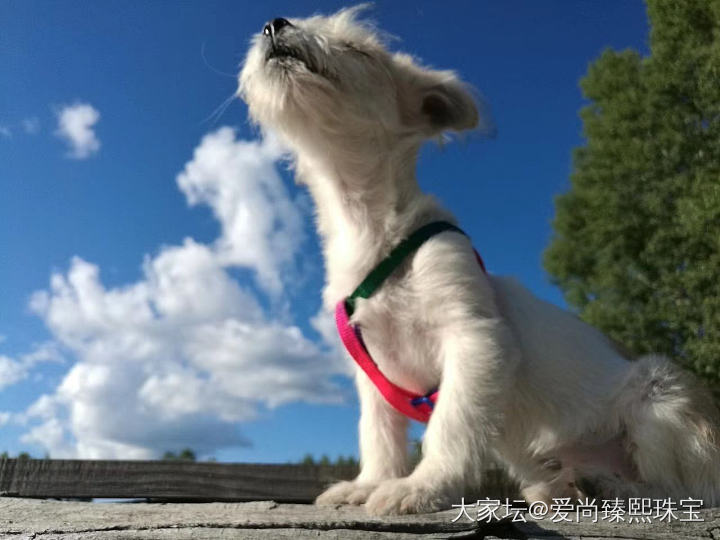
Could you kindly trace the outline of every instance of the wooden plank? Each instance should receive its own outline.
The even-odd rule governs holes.
[[[272,500],[280,502],[310,502],[330,484],[336,481],[355,478],[357,466],[204,463],[172,461],[28,460],[0,459],[0,494],[23,497],[70,498],[140,498],[197,501],[245,501]],[[486,471],[484,484],[477,490],[477,494],[468,494],[468,499],[488,497],[502,499],[516,496],[516,487],[501,470]]]
[[[358,473],[355,466],[290,465],[278,464],[238,464],[165,461],[47,460],[27,460],[5,459],[0,461],[0,494],[25,497],[72,498],[149,498],[153,499],[233,501],[272,500],[283,502],[310,502],[328,485],[339,480],[352,478]]]
[[[0,498],[0,537],[44,539],[102,540],[123,538],[164,539],[170,540],[223,538],[228,539],[318,538],[325,539],[335,538],[419,539],[438,539],[475,531],[479,525],[474,522],[452,522],[455,512],[451,511],[420,515],[375,517],[367,515],[364,508],[355,506],[329,507],[317,507],[313,505],[280,504],[269,501],[244,503],[158,504],[105,504],[6,498]]]
[[[548,519],[515,523],[507,521],[488,523],[461,519],[454,521],[458,510],[416,515],[375,517],[367,515],[364,508],[355,506],[319,507],[311,505],[279,504],[271,502],[180,504],[101,504],[9,498],[0,498],[0,538],[47,540],[126,540],[133,539],[168,540],[253,539],[268,540],[276,538],[364,539],[422,540],[439,538],[501,540],[523,538],[529,540],[629,539],[648,540],[703,540],[720,538],[720,508],[699,511],[697,522],[673,521],[669,523],[656,520],[647,523],[611,522],[603,520],[593,523],[591,519],[554,522]]]

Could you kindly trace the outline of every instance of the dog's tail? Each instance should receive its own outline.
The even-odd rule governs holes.
[[[619,396],[618,412],[627,434],[629,445],[638,474],[656,496],[663,497],[702,499],[705,506],[720,505],[720,414],[711,394],[691,375],[661,356],[646,356],[635,362]]]

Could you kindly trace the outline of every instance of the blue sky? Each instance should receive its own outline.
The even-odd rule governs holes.
[[[269,18],[332,12],[344,5],[338,2],[249,2],[239,0],[199,2],[2,2],[0,8],[0,285],[0,451],[90,457],[144,457],[189,445],[226,461],[283,461],[300,459],[305,454],[356,454],[357,402],[343,366],[312,321],[320,308],[322,269],[307,195],[294,184],[285,164],[272,165],[278,155],[271,142],[262,142],[247,121],[245,105],[235,99],[219,116],[212,113],[236,90],[235,75],[250,38]],[[638,1],[377,2],[369,13],[382,29],[398,37],[392,48],[409,52],[435,67],[454,69],[486,97],[499,132],[492,141],[474,135],[441,148],[426,146],[418,170],[421,184],[454,211],[493,273],[514,275],[539,296],[562,305],[562,298],[541,268],[541,253],[551,237],[552,197],[568,188],[572,148],[582,143],[578,111],[583,102],[577,83],[603,48],[648,50],[645,5]],[[283,230],[245,237],[232,210],[224,210],[223,201],[245,205],[259,216],[279,216]],[[213,151],[227,152],[210,172],[203,168]],[[173,291],[187,285],[189,298],[167,297],[165,279]],[[233,367],[233,346],[252,350]],[[217,288],[206,304],[204,285]],[[291,245],[285,257],[272,246]]]

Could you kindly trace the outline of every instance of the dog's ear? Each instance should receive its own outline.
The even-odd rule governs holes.
[[[420,112],[431,132],[436,133],[449,130],[460,131],[476,128],[479,122],[479,114],[474,100],[462,83],[453,76],[449,77],[444,73],[443,81],[431,85],[421,90],[421,97]]]
[[[401,107],[405,121],[426,136],[434,136],[446,131],[462,131],[479,127],[484,128],[488,120],[480,115],[477,104],[467,85],[460,80],[452,71],[435,70],[422,67],[410,56],[402,53],[395,53],[392,58],[402,87],[400,91],[404,97]]]

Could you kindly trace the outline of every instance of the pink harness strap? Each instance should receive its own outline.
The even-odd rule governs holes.
[[[432,405],[436,401],[438,392],[434,392],[428,396],[417,394],[404,389],[389,381],[382,373],[370,355],[362,339],[359,329],[350,324],[345,301],[343,300],[337,303],[335,315],[337,327],[342,341],[347,350],[358,365],[364,371],[386,400],[391,405],[401,413],[419,422],[428,422],[432,409]],[[417,404],[413,405],[413,400],[419,400]]]
[[[335,312],[336,325],[341,339],[346,349],[358,365],[367,375],[388,403],[401,413],[414,420],[425,423],[429,421],[434,405],[438,398],[439,390],[433,390],[424,395],[412,392],[396,385],[386,378],[370,355],[362,338],[360,329],[350,323],[346,300],[342,300],[337,304]],[[475,251],[477,261],[484,273],[486,273],[485,265],[479,254]]]

